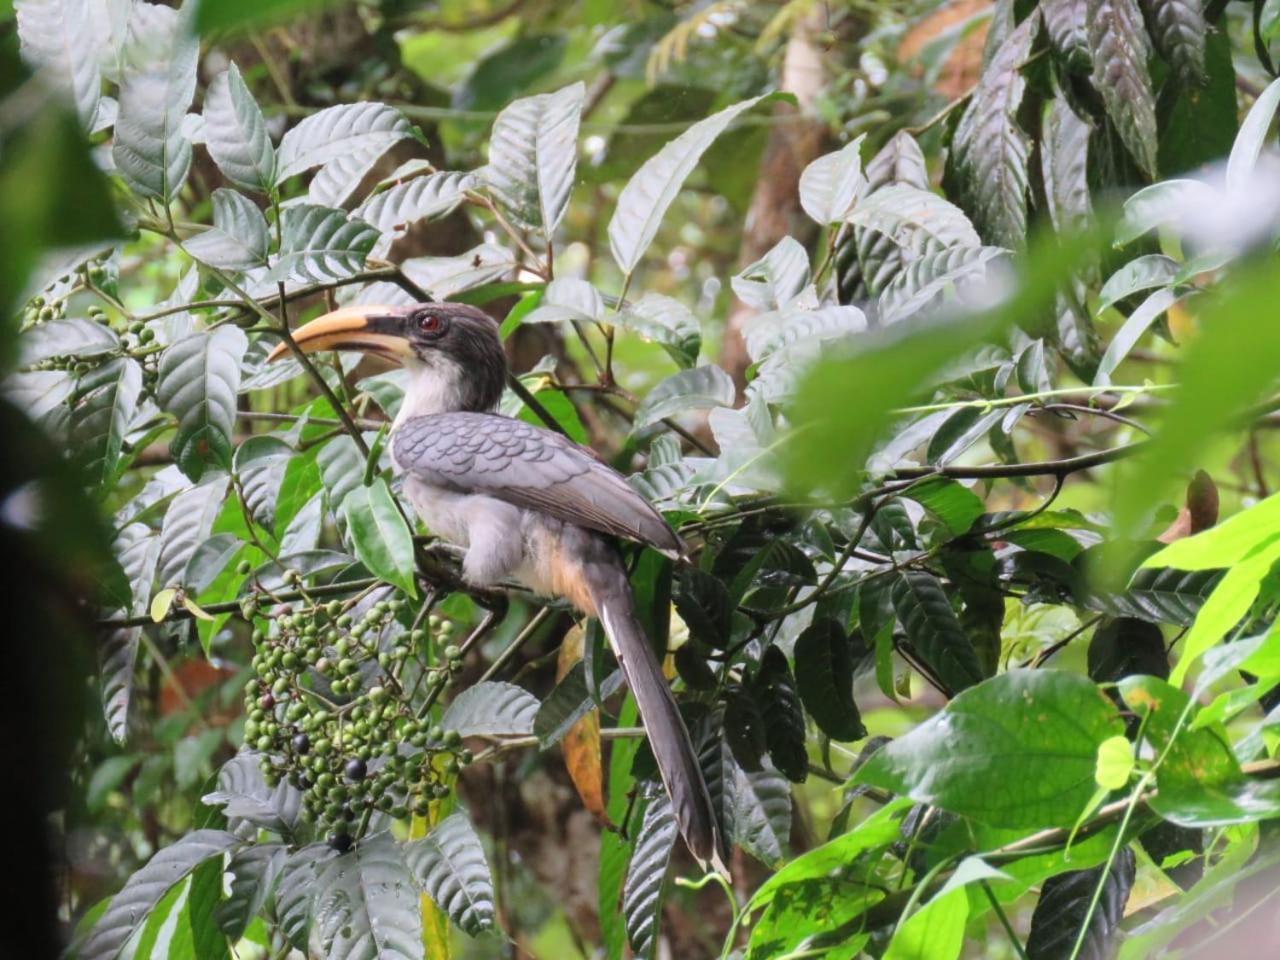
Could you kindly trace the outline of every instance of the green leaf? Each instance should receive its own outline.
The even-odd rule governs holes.
[[[1087,29],[1086,0],[1045,0],[1040,6],[1050,44],[1055,54],[1063,59],[1071,70],[1078,72],[1088,72],[1091,61]]]
[[[270,240],[267,222],[259,208],[244,195],[230,189],[220,188],[212,194],[214,226],[185,241],[186,249],[195,259],[219,268],[242,271],[266,265]]]
[[[988,288],[988,263],[1007,254],[999,247],[969,247],[965,246],[934,250],[903,264],[902,268],[884,288],[879,303],[880,322],[886,325],[936,308],[949,295],[958,296],[963,304],[967,292],[975,291],[980,294]]]
[[[942,521],[954,535],[960,535],[968,532],[985,512],[985,506],[981,498],[967,487],[953,480],[937,477],[903,490],[902,495],[919,503]]]
[[[954,246],[981,246],[981,240],[968,219],[960,209],[931,191],[906,184],[894,184],[876,191],[859,202],[848,219],[848,223],[876,231],[888,237],[899,246],[916,254]]]
[[[1268,132],[1280,103],[1280,79],[1272,81],[1253,104],[1241,126],[1227,162],[1226,181],[1228,191],[1244,189],[1254,175],[1258,159],[1265,145]]]
[[[664,215],[704,152],[732,121],[765,98],[755,97],[735,104],[693,125],[644,163],[621,191],[607,230],[612,254],[624,274],[632,274],[655,235]]]
[[[1157,130],[1154,99],[1147,69],[1150,46],[1137,0],[1087,0],[1089,43],[1093,56],[1092,86],[1100,93],[1108,115],[1133,159],[1148,177],[1156,176]]]
[[[646,339],[660,344],[680,367],[688,369],[696,364],[701,347],[702,338],[699,321],[683,303],[673,298],[654,293],[646,293],[608,321],[616,326],[631,331]]]
[[[90,9],[91,0],[19,0],[14,5],[22,57],[33,67],[41,70],[51,86],[65,96],[74,106],[82,128],[87,131],[93,129],[98,112],[101,90],[98,61],[98,42]]]
[[[190,930],[191,942],[190,953],[175,956],[190,956],[198,960],[225,960],[230,956],[227,941],[215,921],[215,912],[221,904],[223,888],[223,865],[220,860],[207,860],[193,871],[190,882],[185,906],[184,919]]]
[[[116,743],[122,744],[127,740],[129,707],[134,687],[136,657],[140,641],[140,627],[113,630],[104,638],[100,655],[101,667],[102,702],[108,730]]]
[[[1126,705],[1144,721],[1141,730],[1160,761],[1156,771],[1156,793],[1149,802],[1153,810],[1165,819],[1183,826],[1212,827],[1280,817],[1280,783],[1245,778],[1223,729],[1218,725],[1189,728],[1197,713],[1196,704],[1178,688],[1154,677],[1136,676],[1123,679],[1118,687]]]
[[[793,782],[804,782],[808,775],[808,764],[805,746],[805,724],[795,680],[785,655],[776,647],[770,647],[765,653],[751,685],[751,693],[760,710],[769,756],[776,768]]]
[[[794,237],[784,236],[760,259],[730,279],[735,294],[746,304],[758,310],[769,311],[778,310],[802,297],[806,297],[808,307],[817,306],[810,288],[811,276],[808,252]]]
[[[289,854],[285,844],[268,842],[250,845],[236,852],[227,865],[227,871],[231,876],[229,895],[217,907],[213,914],[219,928],[228,938],[238,939],[255,916],[259,914],[274,890]]]
[[[214,78],[205,94],[203,111],[206,148],[221,172],[236,186],[261,193],[271,193],[275,184],[276,156],[262,112],[242,78],[236,64],[231,63],[226,71]]]
[[[1209,165],[1219,163],[1231,150],[1239,129],[1239,111],[1233,55],[1234,45],[1229,31],[1214,29],[1206,33],[1203,54],[1203,78],[1187,87],[1170,78],[1161,85],[1157,100],[1157,122],[1161,131],[1157,161],[1164,176],[1202,171]],[[1200,0],[1190,0],[1198,10]],[[1150,29],[1151,20],[1149,11],[1147,21]]]
[[[445,818],[423,838],[405,845],[404,854],[414,881],[458,927],[472,937],[493,928],[495,913],[493,883],[480,839],[465,814],[456,812]]]
[[[412,535],[384,480],[378,478],[371,486],[356,486],[342,501],[341,511],[347,526],[347,533],[357,558],[376,576],[394,585],[411,596],[416,597],[415,571],[416,567]]]
[[[983,674],[971,641],[964,631],[938,579],[931,573],[921,570],[904,571],[894,582],[892,592],[894,610],[913,646],[946,688],[955,693],[980,682]]]
[[[72,457],[81,467],[89,484],[102,495],[113,489],[120,462],[125,436],[137,410],[142,388],[142,368],[135,359],[121,357],[96,367],[81,378],[72,394],[69,427]]]
[[[1152,623],[1132,617],[1119,617],[1105,621],[1096,628],[1087,651],[1088,675],[1097,682],[1112,682],[1134,674],[1144,674],[1165,678],[1169,673],[1169,664],[1162,631]]]
[[[960,180],[978,231],[991,244],[1015,249],[1025,243],[1027,220],[1028,163],[1031,140],[1016,121],[1026,83],[1021,72],[1038,34],[1041,18],[1033,14],[1025,19],[1002,42],[985,68],[952,138],[950,160]]]
[[[589,690],[586,682],[585,665],[578,661],[539,706],[533,722],[533,731],[538,738],[540,748],[545,749],[559,742],[577,722],[597,707],[596,696]],[[620,670],[612,670],[599,682],[599,695],[602,699],[610,697],[621,687],[624,678]]]
[[[673,599],[676,610],[687,626],[692,639],[712,649],[724,649],[729,645],[734,607],[733,600],[721,579],[694,566],[686,566],[680,573]]]
[[[341,506],[348,495],[361,484],[364,470],[364,458],[349,435],[344,434],[330,440],[318,449],[315,460],[320,472],[320,478],[327,493],[331,508],[335,515],[340,515]],[[315,488],[310,483],[303,494],[308,497]],[[286,483],[293,469],[292,464],[286,471]]]
[[[25,366],[38,364],[45,360],[58,356],[79,357],[99,356],[114,352],[120,348],[119,337],[108,327],[91,319],[69,318],[40,323],[23,331],[19,338],[21,353],[20,363]]]
[[[353,210],[352,216],[371,225],[383,235],[378,248],[389,248],[392,242],[419,222],[447,216],[463,202],[465,192],[473,186],[473,174],[448,171],[440,171],[397,184],[384,191],[373,194]]]
[[[317,842],[309,844],[290,854],[283,865],[275,894],[274,913],[284,934],[290,943],[299,949],[306,949],[311,925],[311,912],[320,873],[326,863],[338,855],[328,843]]]
[[[1176,221],[1180,211],[1190,209],[1199,204],[1211,204],[1221,202],[1219,194],[1207,184],[1197,180],[1183,179],[1170,179],[1153,184],[1134,193],[1125,200],[1122,219],[1116,228],[1116,244],[1124,245],[1152,230]]]
[[[276,503],[295,450],[276,436],[259,435],[248,438],[235,450],[233,470],[243,490],[244,500],[254,521],[272,531],[275,526]]]
[[[271,278],[278,280],[293,278],[310,281],[325,282],[344,279],[360,272],[379,235],[373,227],[357,219],[350,219],[344,210],[309,204],[294,204],[283,211],[283,236],[278,259],[271,272]]]
[[[835,619],[823,618],[814,621],[798,638],[795,645],[796,685],[801,701],[820,729],[835,741],[852,741],[867,736],[852,694],[854,663],[851,642]]]
[[[457,294],[498,280],[510,274],[516,264],[510,251],[490,243],[484,243],[457,257],[421,257],[404,261],[400,267],[412,281],[437,299],[454,299]]]
[[[1202,8],[1201,0],[1145,0],[1147,19],[1157,52],[1168,62],[1178,83],[1187,90],[1193,90],[1203,84],[1205,77],[1205,51],[1208,28]]]
[[[175,197],[185,181],[192,161],[192,146],[182,132],[182,125],[194,95],[199,44],[190,27],[190,13],[147,3],[131,7],[112,152],[117,170],[134,191],[167,203]]]
[[[1188,627],[1194,622],[1196,615],[1221,578],[1222,570],[1185,572],[1170,568],[1149,569],[1140,567],[1123,593],[1092,593],[1086,599],[1087,605],[1094,609],[1117,615],[1137,617],[1159,623],[1171,623]]]
[[[1093,793],[1097,748],[1105,739],[1123,734],[1123,725],[1112,704],[1091,681],[1071,673],[1043,670],[1013,670],[962,692],[939,713],[873,754],[856,773],[853,780],[908,795],[914,800],[1000,827],[1029,828],[1071,825]],[[1020,784],[1016,793],[1008,790],[1009,783]]]
[[[587,281],[575,278],[566,278],[550,281],[543,290],[541,300],[523,319],[522,323],[556,323],[566,321],[593,323],[605,320],[605,308],[603,298],[594,285]]]
[[[247,337],[237,326],[225,325],[208,332],[198,332],[170,344],[160,356],[156,396],[161,408],[178,419],[178,431],[170,445],[175,461],[187,476],[198,481],[211,464],[229,470],[232,459],[231,439],[234,432],[241,361],[247,348]]]
[[[800,203],[809,217],[819,224],[825,226],[843,221],[868,183],[862,173],[860,150],[864,136],[859,136],[839,150],[820,157],[810,163],[801,174],[799,181]]]
[[[142,927],[150,913],[170,889],[185,879],[188,874],[205,861],[232,851],[244,842],[226,831],[204,829],[193,831],[161,850],[142,868],[132,875],[94,926],[90,935],[78,952],[80,960],[114,960],[132,936]]]
[[[510,683],[489,681],[466,688],[455,698],[443,715],[441,723],[446,730],[455,730],[463,737],[476,735],[491,736],[528,736],[534,732],[534,722],[540,706],[538,700],[522,688]]]
[[[964,928],[969,915],[969,900],[963,887],[942,890],[918,911],[899,923],[883,955],[883,960],[956,960],[964,944]]]
[[[1135,764],[1132,744],[1124,735],[1108,738],[1099,745],[1094,777],[1097,784],[1107,790],[1118,790],[1127,785]]]
[[[1136,878],[1136,860],[1132,850],[1126,847],[1119,850],[1112,864],[1058,874],[1045,881],[1031,919],[1031,927],[1026,946],[1028,960],[1056,960],[1073,956],[1077,942],[1081,941],[1079,956],[1102,957],[1110,955],[1110,944],[1124,915],[1124,908]],[[1080,934],[1086,915],[1091,917],[1082,939]],[[1101,881],[1101,896],[1094,905],[1094,896]]]
[[[827,341],[836,340],[867,330],[867,320],[862,310],[854,306],[829,305],[809,309],[791,303],[775,312],[758,314],[750,318],[743,331],[749,356],[759,363],[798,344],[820,345]]]
[[[634,842],[634,847],[622,893],[622,911],[629,943],[636,958],[651,958],[657,943],[658,922],[660,917],[666,876],[677,835],[676,823],[669,798],[663,793],[649,802]]]
[[[1182,570],[1200,571],[1229,567],[1249,557],[1260,547],[1274,540],[1280,525],[1280,494],[1273,494],[1208,529],[1187,537],[1180,538],[1153,553],[1143,561],[1143,568],[1170,567]]]
[[[537,32],[538,26],[532,26],[530,31],[487,49],[473,64],[468,76],[454,94],[451,107],[463,110],[496,111],[516,98],[520,93],[533,88],[556,69],[564,58],[569,37],[563,32]]]
[[[276,184],[280,184],[291,177],[345,155],[380,148],[384,151],[399,141],[415,135],[414,128],[398,109],[378,102],[361,102],[330,107],[310,115],[284,134],[277,152]]]
[[[1044,108],[1041,132],[1041,173],[1051,221],[1057,230],[1078,229],[1084,225],[1092,210],[1088,179],[1088,145],[1093,126],[1075,111],[1066,97],[1059,92]],[[1058,1],[1042,7],[1047,27],[1051,21],[1049,11],[1054,6],[1070,8],[1071,3]],[[1083,17],[1075,23],[1077,39],[1083,44],[1085,32]],[[1083,14],[1083,0],[1078,0],[1079,12]]]
[[[541,229],[545,237],[550,238],[564,216],[575,179],[578,131],[585,93],[585,84],[577,82],[556,92],[516,100],[498,113],[490,136],[489,162],[480,175],[515,221],[524,226]]]
[[[665,418],[690,410],[699,410],[733,406],[736,395],[733,379],[721,368],[712,363],[676,373],[660,382],[646,395],[637,408],[632,430],[638,430]]]
[[[1172,290],[1160,289],[1149,295],[1130,315],[1114,336],[1100,361],[1094,380],[1094,386],[1105,386],[1111,383],[1111,375],[1124,360],[1149,328],[1161,318],[1166,312],[1183,298]]]
[[[729,839],[766,866],[777,868],[788,851],[792,820],[791,783],[771,764],[765,762],[758,771],[749,771],[742,768],[731,753],[725,758],[726,828]]]
[[[330,960],[377,960],[386,956],[413,960],[423,956],[421,907],[406,862],[409,846],[402,847],[387,831],[362,839],[352,851],[325,863],[317,877],[313,912],[315,937],[323,955]]]
[[[1171,258],[1161,254],[1151,254],[1138,257],[1128,262],[1109,277],[1098,294],[1099,303],[1097,309],[1098,314],[1134,293],[1167,286],[1179,271],[1179,264]]]

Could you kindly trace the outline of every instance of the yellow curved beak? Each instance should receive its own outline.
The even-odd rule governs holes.
[[[413,355],[408,339],[404,336],[401,324],[402,308],[382,305],[360,305],[341,308],[323,315],[305,324],[293,332],[293,340],[302,352],[307,353],[330,350],[356,350],[375,354],[398,362]],[[289,345],[282,341],[268,355],[267,362],[273,362],[291,353]]]

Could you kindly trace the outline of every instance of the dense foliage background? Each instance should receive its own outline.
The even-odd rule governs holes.
[[[6,880],[14,940],[80,957],[824,957],[1211,957],[1273,949],[1277,862],[1280,501],[1276,481],[1280,194],[1274,136],[1277,3],[1182,0],[658,2],[187,0],[20,0],[0,5],[0,298],[4,311],[0,530],[11,565],[8,770],[26,770]],[[681,846],[630,700],[598,629],[535,597],[468,592],[455,557],[399,505],[385,447],[403,378],[355,354],[263,362],[290,329],[334,305],[431,299],[478,303],[499,319],[516,373],[502,410],[591,444],[695,545],[692,566],[633,551],[633,589],[678,690],[732,849],[730,881],[701,875]]]

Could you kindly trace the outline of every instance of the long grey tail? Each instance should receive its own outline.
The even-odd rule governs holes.
[[[666,791],[671,798],[677,824],[689,849],[705,869],[711,867],[727,875],[723,861],[719,830],[710,795],[689,733],[655,655],[636,614],[630,586],[620,559],[611,554],[586,566],[586,584],[600,620],[634,696]]]

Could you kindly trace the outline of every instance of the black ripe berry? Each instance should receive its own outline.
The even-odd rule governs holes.
[[[305,734],[297,734],[292,740],[294,751],[300,755],[304,755],[310,750],[310,738]]]
[[[349,833],[331,833],[327,838],[329,844],[332,848],[340,853],[346,853],[351,847],[352,842]]]
[[[344,773],[347,780],[353,782],[358,782],[363,780],[367,772],[366,762],[358,757],[347,762],[344,769]]]

